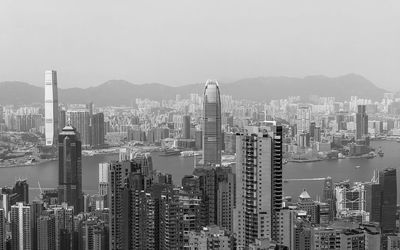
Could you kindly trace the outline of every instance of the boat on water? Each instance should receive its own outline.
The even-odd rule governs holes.
[[[175,149],[166,149],[162,151],[160,155],[161,156],[177,156],[178,154],[178,157],[181,153],[181,150]]]
[[[384,155],[384,152],[382,150],[380,146],[378,153],[377,154],[381,157],[385,156]]]
[[[359,164],[358,166],[355,166],[356,169],[360,168]]]

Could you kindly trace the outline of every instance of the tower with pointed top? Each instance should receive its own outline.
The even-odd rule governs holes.
[[[207,80],[204,91],[203,112],[203,125],[202,123],[203,131],[203,160],[205,166],[212,165],[217,165],[221,164],[222,135],[221,126],[221,107],[220,92],[218,82],[214,80]]]
[[[58,139],[59,145],[59,166],[58,197],[58,201],[60,204],[65,202],[69,205],[74,207],[74,211],[76,214],[82,211],[82,179],[81,146],[80,135],[73,126],[66,126],[59,135]]]

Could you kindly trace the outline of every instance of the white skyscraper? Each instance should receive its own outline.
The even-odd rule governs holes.
[[[57,78],[57,72],[52,70],[47,70],[49,71],[45,71],[45,132],[46,146],[50,146],[54,145],[57,141],[58,131],[58,101]]]

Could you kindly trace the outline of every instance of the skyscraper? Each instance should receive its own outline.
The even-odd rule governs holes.
[[[146,241],[154,231],[154,206],[153,201],[145,191],[151,184],[151,158],[138,154],[131,161],[115,162],[110,163],[108,175],[109,184],[108,189],[109,218],[110,222],[109,239],[109,249],[152,249],[154,242]],[[153,218],[151,215],[153,212]]]
[[[52,70],[47,70],[49,71],[45,71],[45,135],[46,145],[49,146],[55,145],[57,141],[58,127],[58,120],[59,116],[58,111],[58,100],[57,77],[57,72]]]
[[[38,247],[38,237],[37,233],[38,227],[38,220],[41,215],[42,211],[44,210],[44,206],[42,201],[35,201],[37,200],[33,201],[31,205],[30,204],[31,210],[31,218],[32,238],[32,250],[43,249]]]
[[[300,105],[297,110],[296,118],[297,132],[299,134],[305,132],[310,132],[311,113],[310,107],[305,105]]]
[[[397,182],[396,169],[392,168],[388,168],[379,172],[379,183],[381,186],[381,219],[380,224],[382,233],[396,233],[396,214],[397,208],[396,210],[397,202]]]
[[[333,221],[334,218],[336,214],[336,206],[334,190],[334,186],[333,181],[331,177],[327,177],[324,182],[322,198],[322,202],[329,204],[329,221]]]
[[[66,126],[59,135],[59,172],[58,201],[60,204],[65,202],[69,205],[73,206],[76,214],[82,211],[82,173],[81,150],[81,145],[80,136],[76,129],[71,126]]]
[[[246,133],[238,134],[236,145],[236,206],[234,210],[234,232],[237,236],[237,245],[238,249],[242,249],[252,243],[259,238],[270,238],[276,241],[278,238],[278,213],[281,209],[282,203],[282,127],[273,122],[271,125],[263,127],[248,127]]]
[[[56,249],[56,239],[55,220],[54,215],[43,215],[45,216],[40,216],[37,220],[37,231],[36,233],[37,237],[36,242],[37,240],[37,249],[41,249],[39,250],[45,249],[47,250]]]
[[[33,248],[31,242],[32,238],[31,231],[32,233],[31,224],[31,207],[24,205],[21,201],[11,207],[11,237],[12,235],[11,248],[12,250],[29,249]]]
[[[79,132],[82,144],[82,145],[89,146],[91,142],[90,138],[91,133],[90,128],[90,114],[88,110],[68,110],[67,112],[67,116],[70,123],[74,128],[76,128],[77,132]]]
[[[368,135],[368,116],[366,113],[366,105],[358,105],[358,107],[356,115],[356,139],[362,139],[366,136]]]
[[[0,209],[0,250],[2,250],[6,249],[6,230],[5,223],[6,219],[4,209]]]
[[[99,163],[99,195],[101,195],[102,196],[107,194],[108,184],[108,171],[110,164],[108,163]]]
[[[182,137],[185,139],[190,139],[190,133],[191,119],[189,115],[184,115],[183,118],[183,127],[182,131],[183,129]]]
[[[91,128],[90,126],[91,136],[90,135],[91,140],[90,145],[95,147],[102,146],[104,143],[104,134],[105,136],[104,127],[104,114],[102,113],[98,113],[91,116]]]
[[[220,164],[221,162],[222,137],[221,126],[221,104],[219,86],[217,81],[208,80],[206,83],[204,92],[203,111],[203,157],[204,165],[213,165]]]

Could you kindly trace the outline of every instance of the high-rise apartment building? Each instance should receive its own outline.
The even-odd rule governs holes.
[[[45,71],[45,135],[46,145],[49,146],[56,145],[57,141],[58,129],[58,120],[59,116],[58,111],[58,100],[57,77],[57,72],[52,70],[48,70],[50,71]]]
[[[11,250],[32,249],[32,237],[31,232],[32,234],[31,221],[31,210],[30,206],[25,205],[21,202],[19,202],[15,205],[11,206],[11,238],[12,236],[11,245]]]
[[[202,126],[203,134],[203,160],[205,166],[210,165],[216,165],[221,163],[222,138],[221,123],[221,107],[220,92],[218,82],[209,80],[206,83],[204,91],[203,112],[203,122]]]
[[[138,155],[129,161],[115,162],[110,163],[108,175],[109,184],[108,189],[109,219],[109,249],[153,249],[155,243],[153,234],[155,229],[154,220],[155,209],[154,202],[145,190],[151,186],[152,178],[149,164],[151,161],[146,156]]]
[[[366,105],[358,105],[358,107],[356,115],[356,139],[362,139],[366,136],[368,135],[368,116],[366,113]]]
[[[82,164],[80,135],[73,126],[65,126],[59,136],[58,140],[59,142],[59,170],[58,193],[58,200],[59,204],[64,203],[73,206],[76,214],[82,211]]]
[[[99,163],[99,189],[98,191],[101,196],[107,195],[108,183],[108,171],[110,164],[108,163]]]
[[[232,169],[230,166],[226,167],[220,167],[216,168],[216,180],[217,194],[216,198],[217,208],[217,224],[220,228],[225,230],[229,232],[233,232],[233,219],[234,221],[233,213],[233,209],[235,205],[235,184],[236,180],[235,175],[232,171]]]
[[[42,215],[44,216],[40,216],[37,220],[37,227],[36,231],[37,239],[36,238],[37,244],[37,249],[43,250],[47,250],[56,249],[56,238],[55,219],[54,215]]]
[[[45,211],[51,214],[54,214],[55,224],[55,229],[56,235],[55,233],[56,250],[69,250],[74,249],[74,207],[70,206],[66,203],[60,205],[52,206],[50,211]]]
[[[237,135],[236,150],[236,207],[234,211],[234,233],[236,233],[238,249],[242,249],[260,238],[269,238],[276,241],[279,233],[278,226],[279,221],[277,216],[282,207],[282,128],[274,122],[268,126],[258,127],[248,127],[246,132]]]
[[[193,194],[188,193],[177,188],[166,188],[161,194],[159,213],[160,249],[184,249],[184,246],[188,246],[189,238],[188,236],[190,231],[196,231],[200,229],[199,221],[200,197]]]

